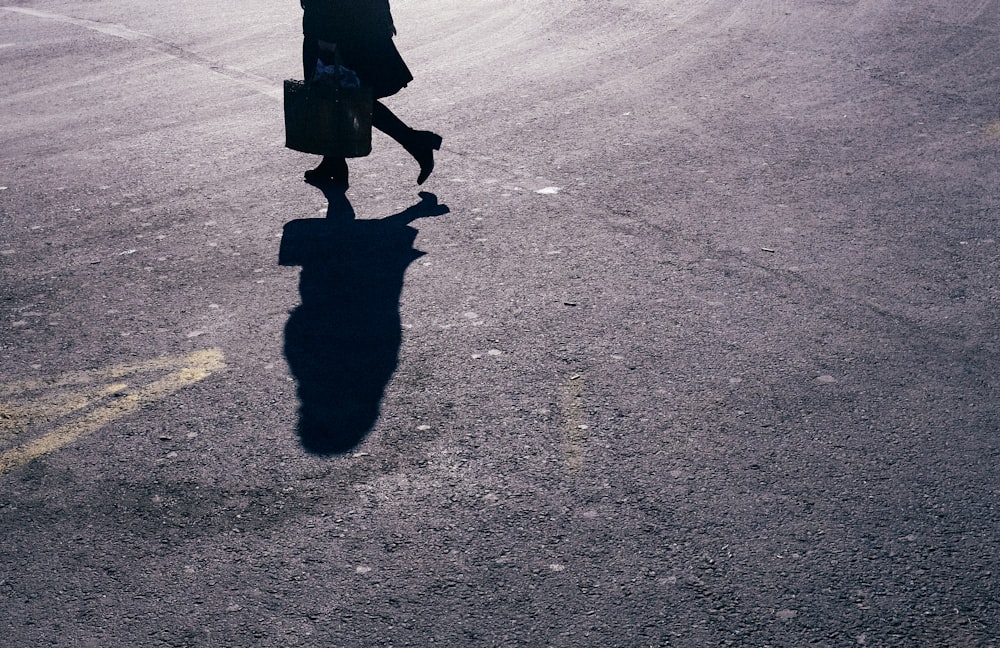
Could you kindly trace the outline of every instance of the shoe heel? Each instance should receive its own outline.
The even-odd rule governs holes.
[[[431,132],[428,138],[428,143],[433,150],[440,150],[443,142],[443,138],[439,135]]]

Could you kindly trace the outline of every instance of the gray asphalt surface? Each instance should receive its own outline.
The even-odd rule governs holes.
[[[353,162],[346,200],[301,182],[316,158],[283,148],[281,81],[300,77],[300,10],[296,2],[172,3],[146,7],[120,1],[7,0],[0,19],[0,646],[995,646],[1000,644],[998,505],[1000,2],[631,0],[400,0],[394,5],[399,47],[417,80],[386,103],[406,121],[445,136],[435,173],[418,194],[416,164],[393,142],[376,133],[373,156]]]

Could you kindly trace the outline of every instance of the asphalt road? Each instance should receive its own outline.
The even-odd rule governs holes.
[[[408,123],[445,136],[434,176],[418,189],[416,163],[380,133],[372,156],[353,162],[346,197],[301,182],[315,158],[283,148],[281,80],[300,77],[300,10],[296,2],[170,2],[144,8],[122,1],[5,0],[0,21],[0,646],[997,646],[1000,642],[998,456],[1000,140],[1000,2],[825,0],[398,0],[396,41],[416,80],[386,103]]]

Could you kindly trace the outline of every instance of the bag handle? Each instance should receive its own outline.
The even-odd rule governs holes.
[[[320,57],[328,65],[332,64],[342,66],[344,65],[343,58],[341,54],[339,46],[334,42],[326,41],[321,39],[317,39],[318,47],[320,53]],[[327,60],[323,55],[324,52],[329,52],[333,54],[333,60]]]

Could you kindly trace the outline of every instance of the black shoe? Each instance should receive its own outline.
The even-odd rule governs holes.
[[[330,158],[324,157],[322,161],[315,169],[307,170],[304,174],[305,181],[311,184],[324,183],[329,183],[346,186],[348,185],[349,170],[346,161],[342,158]]]
[[[420,166],[420,172],[418,176],[417,183],[419,185],[424,183],[430,175],[434,168],[435,163],[433,153],[436,150],[440,150],[443,140],[441,136],[429,131],[414,131],[411,142],[406,146],[406,150],[414,157]]]

